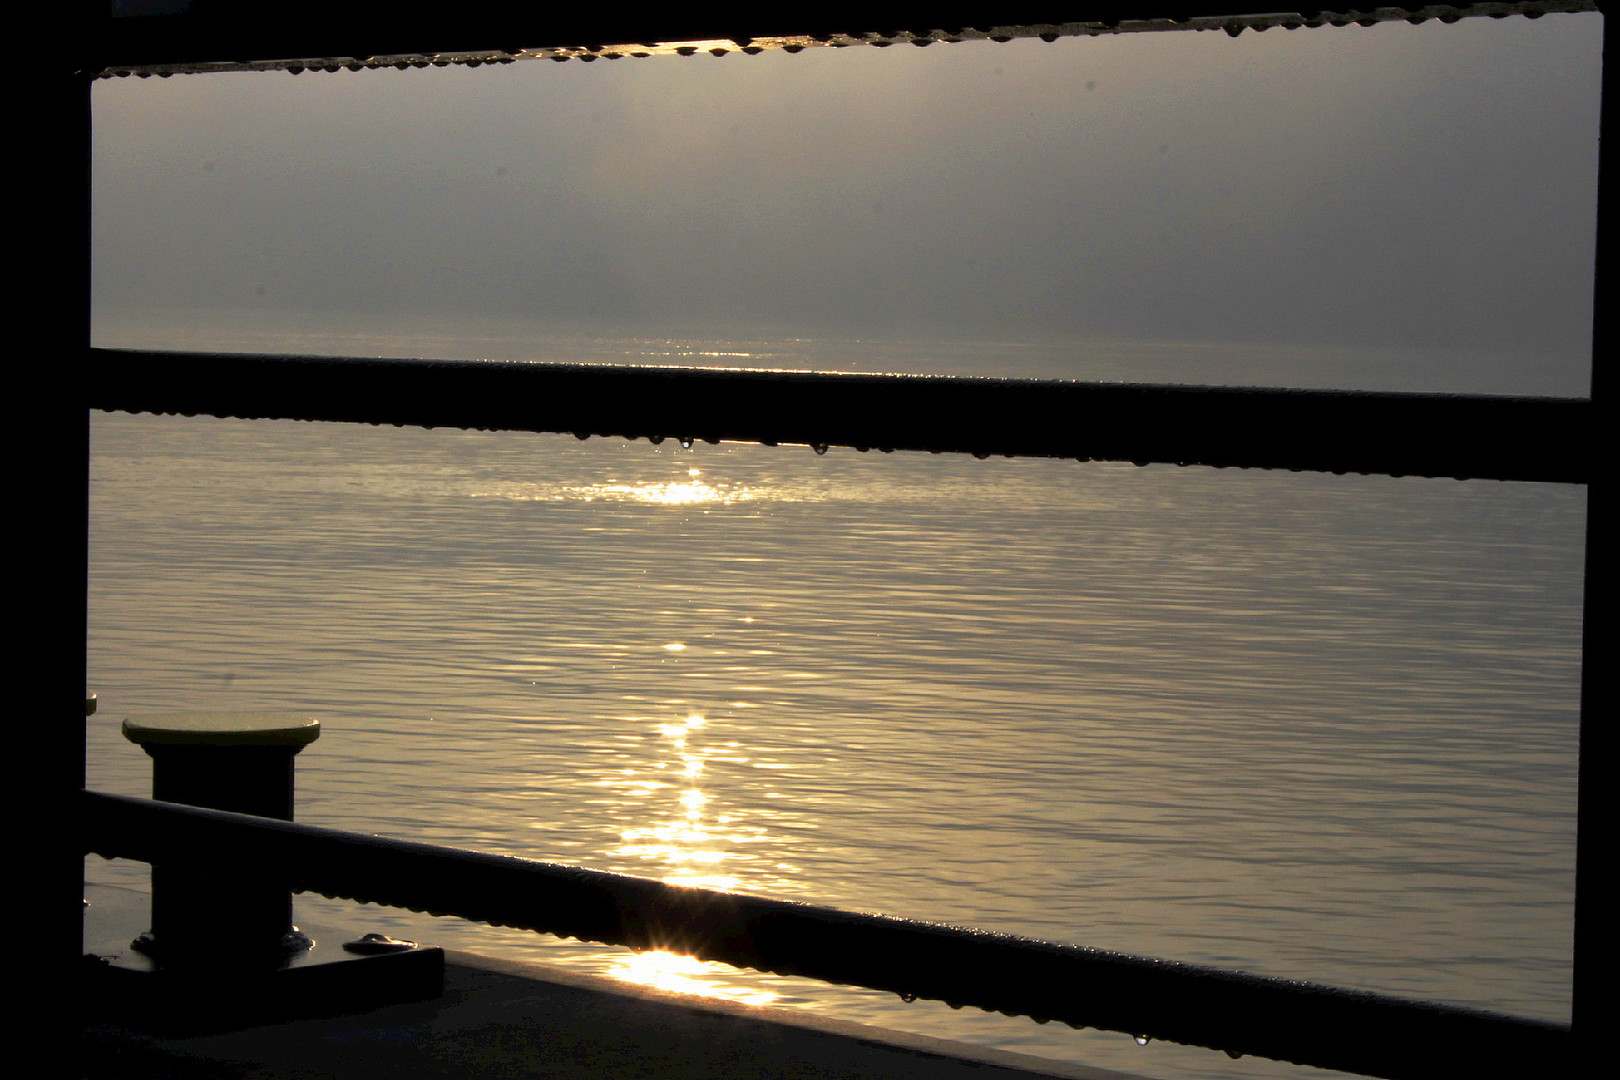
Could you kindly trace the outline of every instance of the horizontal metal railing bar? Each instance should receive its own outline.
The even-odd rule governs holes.
[[[107,410],[551,432],[636,438],[750,442],[1238,467],[1584,483],[1594,471],[1590,400],[1574,399],[1059,382],[980,378],[551,364],[357,359],[91,349],[86,370],[86,405]]]
[[[219,871],[244,870],[303,891],[641,949],[656,948],[784,975],[804,976],[1036,1018],[1389,1078],[1561,1075],[1571,1048],[1570,1029],[1564,1025],[980,931],[675,885],[640,878],[86,791],[81,814],[84,852],[153,862],[205,859]]]
[[[708,6],[661,6],[634,13],[613,7],[603,10],[536,5],[440,5],[419,10],[377,0],[280,0],[268,18],[263,6],[203,0],[182,13],[137,17],[103,16],[86,46],[93,70],[227,69],[264,63],[387,60],[536,55],[548,51],[690,41],[725,41],[767,48],[802,47],[837,38],[840,44],[870,40],[950,40],[965,36],[1025,36],[1062,34],[1315,26],[1501,15],[1596,10],[1595,0],[1500,0],[1489,2],[1303,5],[1292,11],[1244,0],[1104,0],[1088,3],[833,3],[725,9]]]

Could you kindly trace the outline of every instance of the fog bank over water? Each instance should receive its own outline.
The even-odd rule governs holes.
[[[1600,17],[1585,15],[1216,35],[1194,33],[742,55],[305,75],[264,73],[105,81],[96,86],[95,292],[98,344],[171,345],[207,324],[235,321],[379,352],[377,327],[518,326],[514,336],[692,334],[701,336],[1244,343],[1336,350],[1417,350],[1529,357],[1548,382],[1538,392],[1581,393],[1589,367]]]

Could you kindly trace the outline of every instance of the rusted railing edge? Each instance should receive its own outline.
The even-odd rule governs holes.
[[[1556,1075],[1572,1047],[1569,1026],[1470,1009],[1221,970],[950,926],[668,884],[641,878],[87,791],[81,803],[84,852],[150,862],[207,858],[212,865],[278,878],[297,890],[641,949],[658,948],[779,974],[803,976],[1047,1020],[1384,1077]]]
[[[469,362],[90,349],[85,366],[84,394],[87,407],[121,411],[566,433],[634,438],[824,446],[1308,471],[1585,483],[1596,468],[1588,399],[1049,381],[972,377],[541,363]]]

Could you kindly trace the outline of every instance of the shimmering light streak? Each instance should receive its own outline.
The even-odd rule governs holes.
[[[779,995],[767,990],[730,985],[726,980],[729,970],[725,965],[711,963],[661,950],[655,950],[635,955],[610,969],[610,974],[620,979],[670,992],[715,997],[750,1005],[764,1005],[775,1001]]]

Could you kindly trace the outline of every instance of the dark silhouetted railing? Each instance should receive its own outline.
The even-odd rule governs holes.
[[[87,398],[103,409],[260,418],[345,421],[710,441],[742,441],[903,450],[1470,478],[1586,482],[1592,469],[1591,403],[1585,400],[1031,381],[1007,379],[550,364],[376,360],[91,350]]]

